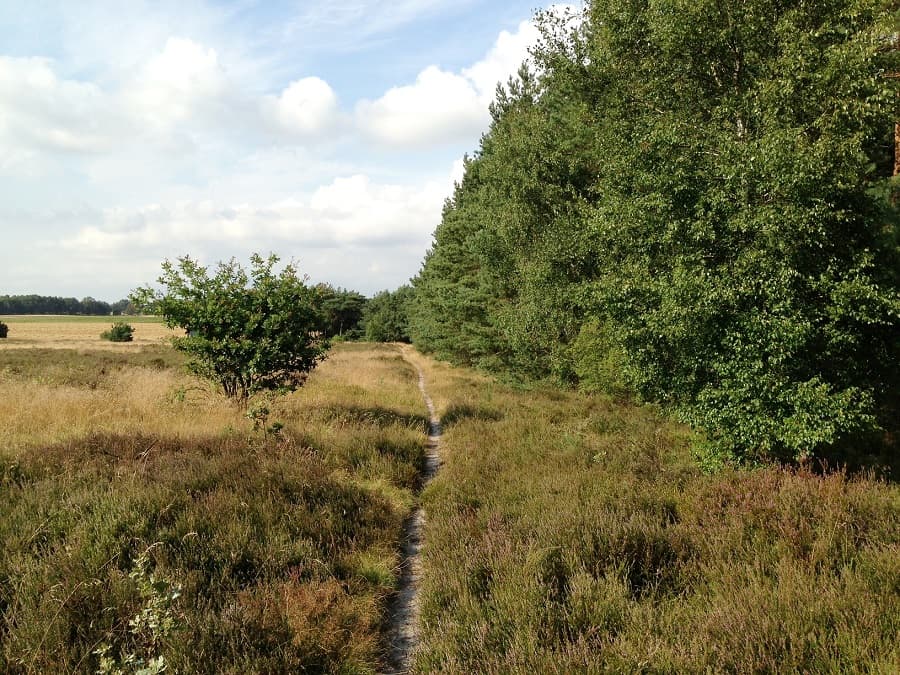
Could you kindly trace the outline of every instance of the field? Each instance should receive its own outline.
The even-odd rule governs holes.
[[[772,467],[705,475],[691,462],[687,430],[662,419],[651,410],[547,387],[513,388],[456,368],[432,362],[426,373],[444,424],[443,469],[426,490],[422,645],[417,672],[468,673],[705,673],[900,673],[900,487],[869,476]]]
[[[145,346],[158,345],[177,333],[165,326],[158,317],[122,316],[58,316],[30,315],[26,316],[0,316],[0,321],[9,326],[9,338],[0,339],[0,350],[22,348],[73,349],[100,349],[114,351],[138,351]],[[117,321],[125,321],[135,328],[132,343],[114,343],[100,339],[99,335]]]
[[[153,665],[182,673],[377,672],[384,670],[390,601],[397,584],[401,531],[415,499],[425,449],[426,413],[411,360],[421,367],[443,423],[442,468],[422,494],[426,511],[421,636],[412,671],[424,673],[723,672],[898,672],[900,663],[900,487],[871,477],[769,467],[704,476],[691,461],[688,431],[659,417],[653,410],[542,386],[514,387],[387,345],[339,344],[302,389],[287,397],[251,402],[257,422],[182,369],[182,359],[160,341],[127,345],[120,351],[84,344],[102,323],[35,321],[29,349],[0,348],[0,649],[0,673],[130,672]],[[69,348],[59,334],[76,324],[89,327]]]
[[[268,416],[257,407],[258,426],[206,385],[183,373],[171,348],[156,345],[114,354],[104,350],[4,349],[0,358],[0,502],[0,673],[132,672],[139,665],[164,664],[174,672],[374,672],[383,658],[383,614],[394,585],[402,522],[409,509],[424,448],[425,413],[414,372],[394,347],[346,346],[334,352],[300,393],[268,403]],[[43,323],[56,342],[57,326]]]

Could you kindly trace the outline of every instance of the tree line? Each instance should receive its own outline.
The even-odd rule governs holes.
[[[491,109],[492,121],[444,210],[431,247],[407,294],[408,333],[418,348],[462,364],[533,378],[551,378],[586,389],[658,404],[703,433],[698,452],[711,466],[725,461],[796,460],[846,447],[881,443],[900,418],[900,262],[894,134],[898,95],[895,4],[887,0],[830,0],[811,4],[778,0],[629,2],[592,0],[581,13],[545,13],[537,17],[543,37],[533,52],[533,63],[498,91]]]
[[[391,299],[393,295],[387,291],[378,292],[371,299],[356,291],[321,283],[316,285],[319,311],[318,330],[328,338],[340,338],[348,340],[368,339],[374,341],[407,341],[405,314],[398,315],[399,305]],[[0,295],[0,315],[131,315],[139,313],[131,300],[125,299],[110,303],[98,300],[88,296],[80,300],[73,297],[30,295]]]
[[[111,303],[97,300],[89,296],[80,300],[73,297],[44,296],[32,294],[28,295],[0,295],[0,315],[35,315],[42,314],[65,315],[117,315],[133,313],[129,300],[124,299]]]

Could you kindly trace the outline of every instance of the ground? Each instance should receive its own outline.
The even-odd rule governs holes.
[[[428,418],[415,370],[398,345],[340,344],[300,390],[286,397],[250,401],[255,420],[182,370],[182,359],[162,341],[161,325],[147,324],[146,343],[107,345],[98,339],[106,321],[10,321],[21,334],[0,349],[0,672],[89,672],[158,659],[177,672],[378,672],[386,666],[392,598],[398,584],[403,526],[414,505],[425,458]],[[421,495],[424,510],[419,643],[412,660],[412,672],[897,672],[900,668],[900,487],[872,476],[769,467],[704,475],[692,461],[690,432],[645,407],[542,385],[512,386],[408,352],[420,368],[442,425],[441,469]]]

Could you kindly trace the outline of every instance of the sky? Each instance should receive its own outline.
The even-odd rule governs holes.
[[[325,282],[369,294],[406,283],[418,270],[455,180],[461,178],[463,154],[474,152],[490,121],[488,109],[497,85],[515,72],[538,36],[532,20],[537,0],[229,0],[4,1],[0,3],[0,284],[0,295],[31,293],[116,300],[159,276],[161,261],[189,255],[208,265],[233,257],[246,262],[253,251],[295,261],[312,282]]]

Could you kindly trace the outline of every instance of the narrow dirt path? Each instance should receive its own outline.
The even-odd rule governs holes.
[[[409,671],[412,655],[418,643],[419,633],[419,584],[421,577],[421,552],[425,515],[421,504],[417,504],[404,526],[401,569],[398,592],[390,608],[389,653],[386,675],[401,675]],[[420,367],[408,357],[407,347],[402,352],[404,360],[415,368],[418,374],[418,385],[429,413],[429,429],[420,491],[436,473],[440,464],[439,450],[441,426],[432,401],[426,390],[424,373]]]

